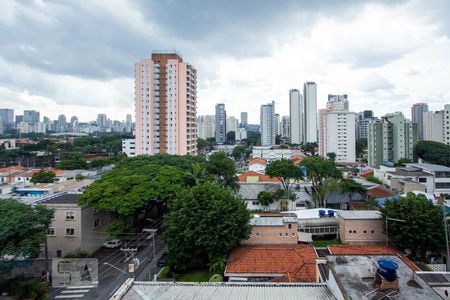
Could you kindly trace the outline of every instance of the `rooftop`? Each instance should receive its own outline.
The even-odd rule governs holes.
[[[410,163],[406,165],[409,166],[418,168],[433,171],[441,171],[450,172],[450,168],[442,165],[433,164],[425,163]]]
[[[399,176],[433,176],[430,174],[425,172],[418,168],[409,166],[407,167],[401,167],[396,169],[396,171],[389,171],[388,173]]]
[[[317,255],[313,246],[309,245],[249,245],[239,247],[233,250],[230,255],[228,261],[225,271],[225,276],[248,275],[246,276],[279,277],[285,275],[289,275],[293,281],[302,282],[316,282],[316,263]]]
[[[248,163],[249,166],[252,165],[256,164],[267,165],[267,161],[265,159],[257,157],[258,158],[255,158],[251,159]]]
[[[336,214],[343,219],[349,220],[353,219],[357,220],[364,219],[380,219],[381,217],[380,212],[376,210],[354,210],[350,211],[342,210],[338,210],[337,209]]]
[[[241,182],[247,182],[249,176],[250,177],[255,177],[255,180],[257,177],[257,181],[255,182],[279,182],[279,180],[275,178],[271,178],[267,175],[262,174],[257,172],[251,171],[246,171],[239,175],[238,176],[238,181]]]
[[[276,189],[280,187],[279,183],[267,183],[262,182],[256,183],[242,182],[241,184],[240,182],[239,194],[243,199],[250,200],[255,200],[259,198],[257,197],[260,191],[267,191],[271,192],[276,190]]]
[[[377,260],[383,258],[387,258],[398,264],[397,274],[399,282],[399,296],[393,299],[441,299],[439,295],[422,280],[416,276],[414,272],[396,255],[391,255],[387,257],[382,255],[332,255],[327,257],[328,265],[338,283],[342,288],[349,299],[384,299],[387,294],[393,292],[393,289],[384,291],[377,289],[373,278],[377,268]]]
[[[267,217],[263,216],[257,216],[255,215],[250,221],[250,225],[253,226],[283,226],[288,223],[297,223],[297,219],[296,217],[286,216],[271,216]]]
[[[47,199],[49,200],[44,201],[45,204],[77,204],[77,200],[81,197],[82,194],[62,194],[53,198]]]
[[[123,298],[119,296],[113,299],[135,300],[144,299],[174,299],[178,300],[185,299],[196,299],[201,300],[206,299],[225,300],[238,299],[256,300],[263,299],[281,299],[292,300],[304,299],[319,300],[327,300],[336,299],[332,294],[325,284],[310,284],[288,283],[197,283],[177,282],[173,283],[169,282],[135,282],[126,290]]]
[[[391,197],[397,195],[383,186],[372,186],[374,187],[369,187],[367,190],[367,195],[376,199],[381,198]]]

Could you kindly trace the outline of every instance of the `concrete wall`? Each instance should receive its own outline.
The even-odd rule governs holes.
[[[356,244],[380,244],[385,242],[385,235],[383,232],[383,223],[382,219],[371,219],[345,220],[338,216],[337,217],[339,224],[339,230],[340,238],[343,243]]]
[[[298,224],[294,223],[286,224],[284,226],[253,226],[251,234],[249,239],[243,242],[242,244],[297,244],[298,242],[297,231],[298,233]]]

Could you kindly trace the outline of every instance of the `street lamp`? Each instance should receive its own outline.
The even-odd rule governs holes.
[[[102,264],[109,266],[122,273],[126,275],[130,275],[128,273],[124,271],[109,263],[105,262]]]
[[[405,223],[407,222],[406,220],[391,218],[390,218],[386,216],[385,218],[386,234],[386,248],[388,245],[388,221],[393,221]]]

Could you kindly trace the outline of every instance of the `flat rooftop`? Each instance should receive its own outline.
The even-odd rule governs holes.
[[[336,211],[336,214],[343,219],[347,220],[351,220],[353,219],[357,220],[366,219],[380,219],[381,215],[379,211],[375,210],[356,210],[350,211],[338,210],[340,211]]]
[[[349,299],[384,299],[385,295],[394,290],[383,291],[377,290],[374,280],[374,275],[378,266],[376,261],[381,258],[387,258],[397,263],[398,265],[397,275],[399,280],[399,293],[398,297],[391,297],[394,299],[425,299],[429,300],[434,299],[442,299],[437,293],[420,278],[396,255],[332,255],[327,257],[329,267],[334,274],[335,278],[344,290]]]
[[[274,216],[267,217],[263,216],[257,216],[259,217],[254,216],[250,221],[250,225],[253,226],[284,226],[285,224],[292,223],[297,223],[297,217],[281,216],[278,217]]]
[[[44,204],[77,204],[77,200],[83,195],[81,194],[63,194],[56,197],[43,201]]]

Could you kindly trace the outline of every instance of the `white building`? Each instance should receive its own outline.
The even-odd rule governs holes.
[[[198,133],[198,137],[207,140],[205,139],[211,138],[215,136],[215,117],[211,115],[206,115],[204,116],[199,116],[197,120]]]
[[[284,138],[289,138],[290,136],[290,117],[288,116],[283,116],[282,118],[281,125],[282,129],[281,132],[281,136]]]
[[[34,132],[37,133],[46,133],[46,124],[42,122],[36,122],[34,125]]]
[[[135,147],[136,142],[135,139],[123,139],[122,142],[122,152],[128,156],[128,157],[132,157],[136,156],[136,152]]]
[[[286,124],[289,128],[289,135],[291,143],[296,144],[302,144],[305,140],[305,103],[301,94],[299,90],[295,89],[291,89],[289,92],[289,96],[290,114],[289,122],[287,125],[285,120],[283,118],[284,124],[283,128]]]
[[[443,134],[444,138],[444,143],[448,145],[450,145],[450,123],[449,125],[450,119],[450,104],[446,104],[444,107],[444,115],[443,120],[444,130]]]
[[[316,83],[312,82],[306,82],[304,85],[304,90],[305,112],[305,142],[317,142],[317,87]]]
[[[247,138],[247,130],[244,128],[238,128],[238,129],[235,133],[235,141],[240,141]]]
[[[236,132],[238,127],[239,127],[239,122],[237,118],[233,116],[229,116],[227,119],[226,126],[226,132]]]
[[[444,141],[444,111],[438,111],[434,112],[430,111],[427,111],[423,113],[422,124],[423,126],[422,130],[423,134],[423,140],[440,142],[443,143]]]
[[[261,106],[260,119],[261,142],[262,146],[271,146],[275,145],[276,130],[275,109],[275,103],[273,100],[272,102]]]
[[[256,146],[252,148],[252,158],[263,158],[269,163],[275,160],[285,159],[289,159],[293,157],[294,156],[303,156],[303,154],[301,150],[282,149],[271,149],[271,147]]]

